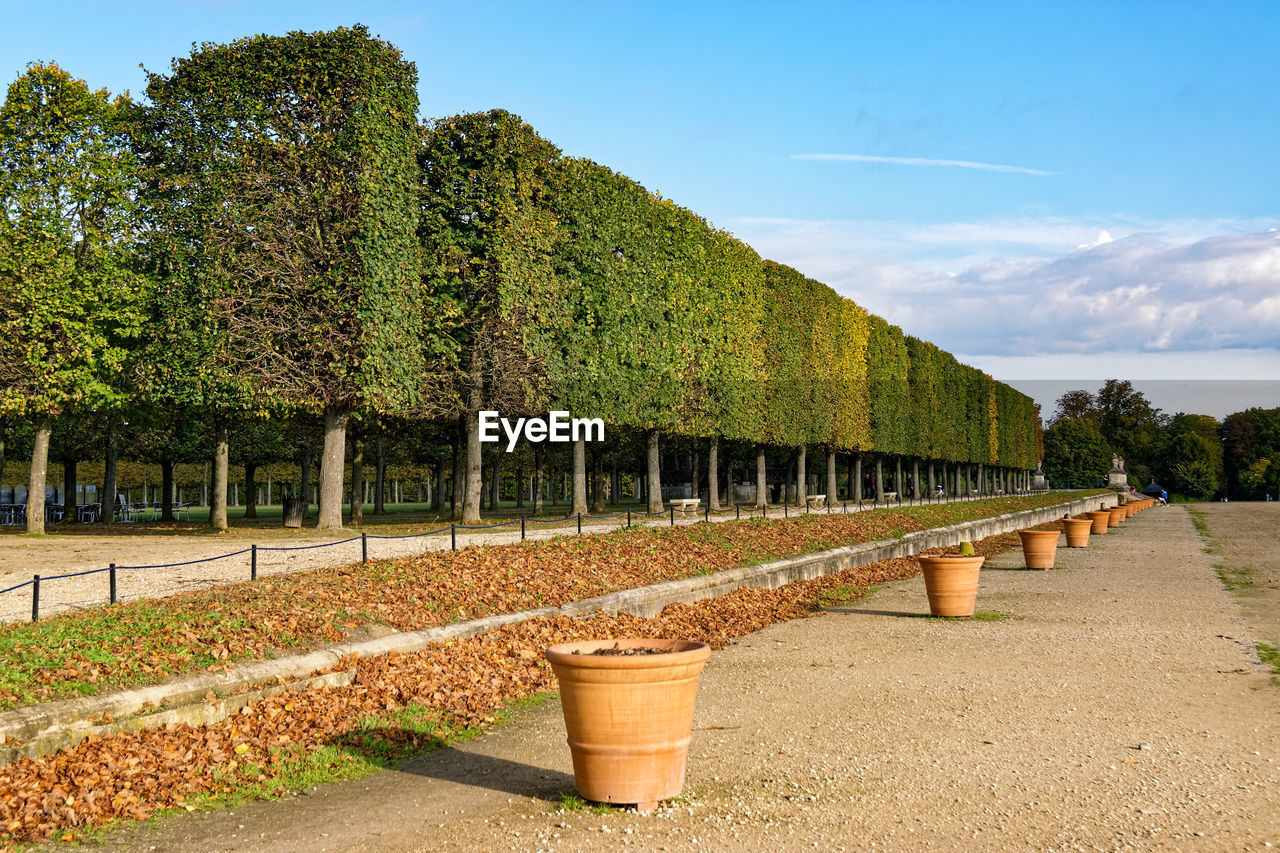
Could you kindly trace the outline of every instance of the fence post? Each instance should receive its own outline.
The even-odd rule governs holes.
[[[36,573],[33,577],[32,608],[32,622],[37,622],[39,617],[39,603],[40,575]]]
[[[362,562],[367,564],[368,558],[367,533],[363,532],[362,531],[361,536]]]
[[[524,541],[526,537],[526,517],[522,516],[521,519],[521,541]]]
[[[582,532],[582,514],[578,512],[577,517],[577,532],[580,536]]]
[[[117,579],[116,564],[112,562],[109,566],[109,594],[110,604],[117,604]]]
[[[789,506],[784,500],[784,519],[789,517]]]
[[[670,526],[674,526],[674,503],[670,508]]]
[[[760,508],[762,513],[762,519],[767,519],[767,502],[766,504],[762,504]]]
[[[257,580],[257,544],[251,544],[251,580]]]
[[[451,534],[451,551],[457,551],[456,532],[456,525],[451,524],[450,530]]]
[[[704,508],[704,521],[709,523],[709,505]]]
[[[741,514],[740,505],[735,503],[736,520],[740,520]]]
[[[629,529],[632,525],[631,516],[631,510],[629,507],[627,510],[627,526]]]

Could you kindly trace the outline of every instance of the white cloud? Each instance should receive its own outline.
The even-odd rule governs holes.
[[[763,255],[797,267],[914,334],[969,357],[1029,358],[1128,351],[1161,355],[1222,351],[1264,353],[1231,368],[1233,378],[1280,378],[1280,232],[1268,229],[1275,221],[1134,222],[1119,220],[1042,219],[923,225],[875,222],[742,219],[730,225]],[[1169,362],[1174,372],[1183,372],[1188,361]],[[1265,375],[1238,371],[1261,370]]]
[[[1005,173],[1013,173],[1040,176],[1053,176],[1062,174],[1058,172],[1008,165],[959,160],[830,153],[792,154],[790,159],[872,163],[899,165],[933,167],[955,167]]]

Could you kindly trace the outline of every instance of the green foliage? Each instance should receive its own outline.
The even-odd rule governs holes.
[[[264,460],[282,450],[272,419],[293,410],[344,409],[422,420],[445,419],[482,406],[516,414],[555,408],[604,419],[610,428],[793,446],[803,444],[1032,468],[1036,461],[1037,417],[1031,400],[882,320],[794,269],[770,261],[698,216],[596,162],[566,157],[516,116],[498,109],[417,125],[414,68],[392,47],[358,27],[201,45],[163,74],[149,74],[147,106],[117,103],[58,77],[84,118],[73,135],[96,167],[84,177],[100,204],[44,245],[29,247],[32,221],[57,218],[38,203],[43,165],[23,164],[41,136],[26,129],[33,82],[16,87],[7,116],[5,265],[5,329],[22,344],[6,357],[5,411],[52,411],[110,404],[132,342],[147,328],[147,353],[130,369],[150,402],[232,423],[238,458]],[[127,264],[139,221],[147,227],[145,262],[159,283],[148,319],[144,282]],[[163,456],[186,457],[193,442],[158,429],[148,440]],[[66,172],[81,160],[45,157]]]
[[[1044,471],[1053,486],[1065,486],[1086,487],[1102,485],[1111,466],[1111,451],[1092,420],[1083,418],[1059,419],[1044,432],[1045,455],[1044,462]]]
[[[1227,416],[1220,429],[1226,490],[1231,497],[1259,500],[1269,494],[1275,497],[1280,494],[1280,408],[1267,409],[1252,408]]]
[[[420,287],[416,246],[416,72],[396,49],[359,27],[325,32],[251,37],[225,45],[203,43],[190,57],[174,61],[170,75],[149,74],[149,106],[137,114],[135,141],[146,168],[148,209],[155,228],[153,263],[164,279],[155,347],[145,379],[155,395],[206,405],[398,408],[414,404],[425,369],[418,303]]]
[[[0,412],[53,415],[119,405],[126,397],[124,377],[146,316],[147,282],[134,268],[134,250],[139,231],[134,209],[135,173],[120,118],[127,107],[125,100],[112,101],[105,90],[94,91],[56,65],[34,63],[9,88],[0,116],[0,341]]]
[[[868,349],[868,380],[870,399],[870,419],[874,451],[891,454],[903,454],[911,452],[910,441],[911,426],[909,422],[908,347],[901,330],[873,314],[870,318],[870,335]]]

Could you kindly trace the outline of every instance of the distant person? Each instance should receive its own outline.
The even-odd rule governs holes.
[[[1268,503],[1269,502],[1273,500],[1272,496],[1269,492],[1265,495],[1265,499]]]
[[[1168,506],[1168,494],[1167,490],[1162,490],[1159,499],[1162,506]]]

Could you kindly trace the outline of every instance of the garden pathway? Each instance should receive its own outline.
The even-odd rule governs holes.
[[[927,619],[921,580],[898,582],[823,617],[778,624],[711,656],[701,687],[685,797],[651,815],[557,810],[555,796],[574,790],[557,701],[530,708],[483,737],[354,782],[326,785],[289,798],[142,825],[105,839],[108,849],[215,851],[605,850],[992,850],[1256,850],[1280,846],[1280,689],[1260,667],[1234,599],[1223,588],[1184,508],[1147,510],[1082,551],[1059,550],[1059,571],[1020,571],[1020,554],[1001,554],[983,574],[979,609],[1005,618],[963,622]]]

